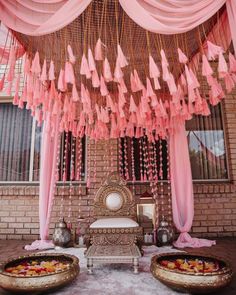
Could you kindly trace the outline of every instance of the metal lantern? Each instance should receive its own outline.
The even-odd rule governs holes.
[[[167,221],[163,220],[162,220],[157,230],[157,245],[160,246],[170,245],[173,240],[174,233],[172,228]]]
[[[72,236],[71,231],[67,226],[67,225],[63,217],[63,219],[59,221],[59,222],[56,226],[53,235],[53,242],[56,247],[64,247],[68,245],[71,240]]]
[[[84,247],[85,246],[85,242],[86,226],[86,219],[84,218],[78,218],[78,225],[76,230],[75,241],[76,246],[80,247]]]

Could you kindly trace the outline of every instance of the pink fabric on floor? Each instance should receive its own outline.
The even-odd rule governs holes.
[[[177,129],[170,136],[170,142],[169,146],[170,160],[171,182],[172,196],[172,207],[174,224],[180,233],[180,235],[176,242],[174,242],[174,246],[179,248],[190,247],[197,248],[195,247],[211,246],[215,244],[215,241],[212,241],[204,239],[191,238],[191,237],[188,233],[190,230],[192,225],[194,214],[194,200],[191,169],[188,146],[186,130],[185,129],[185,122],[176,122]]]
[[[26,251],[40,250],[53,249],[54,247],[54,245],[52,241],[48,240],[38,240],[34,241],[31,245],[27,245],[24,247]]]
[[[40,173],[39,201],[39,210],[40,232],[40,241],[36,241],[29,245],[25,246],[25,250],[30,250],[52,248],[52,242],[48,240],[49,230],[49,225],[51,213],[54,194],[55,176],[56,167],[57,159],[57,151],[59,136],[59,121],[60,117],[58,114],[54,120],[51,120],[48,114],[43,127],[41,150]],[[51,131],[54,130],[53,137]]]

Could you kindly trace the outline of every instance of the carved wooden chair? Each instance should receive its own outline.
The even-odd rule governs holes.
[[[96,193],[94,207],[94,213],[96,221],[91,224],[87,232],[86,238],[87,242],[87,247],[90,245],[100,245],[104,246],[117,245],[131,245],[136,244],[139,248],[143,238],[143,230],[137,222],[137,214],[136,205],[131,191],[127,188],[126,183],[117,173],[111,173]]]

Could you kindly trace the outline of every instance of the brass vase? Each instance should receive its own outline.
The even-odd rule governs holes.
[[[63,217],[63,219],[58,222],[60,223],[57,223],[53,234],[53,242],[56,247],[66,247],[70,242],[72,238],[72,234],[70,229],[68,228],[66,223]]]

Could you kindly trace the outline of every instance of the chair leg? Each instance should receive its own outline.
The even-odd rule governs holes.
[[[139,272],[138,268],[139,264],[138,258],[134,258],[133,261],[134,273],[136,274],[140,273]]]
[[[91,258],[87,258],[87,264],[88,274],[93,274],[93,262]]]

